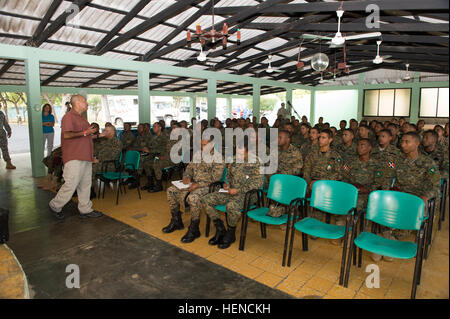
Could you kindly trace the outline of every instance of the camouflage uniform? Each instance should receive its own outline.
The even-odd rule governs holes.
[[[0,147],[4,161],[6,161],[6,162],[11,160],[8,149],[7,133],[11,133],[11,129],[7,121],[6,120],[5,114],[1,111],[0,112]],[[5,132],[6,129],[6,134]]]
[[[62,176],[62,149],[63,148],[59,147],[57,148],[51,152],[51,154],[43,159],[43,163],[48,169],[48,174],[51,174],[55,176],[60,177]]]
[[[404,156],[401,157],[395,171],[395,179],[394,189],[415,195],[419,197],[425,196],[429,198],[429,199],[434,197],[438,199],[440,191],[440,182],[441,176],[436,164],[432,159],[420,153],[418,158],[413,160],[409,159]]]
[[[161,133],[161,135],[152,137],[151,140],[147,140],[147,146],[150,151],[149,155],[144,157],[143,168],[148,176],[153,173],[158,181],[162,179],[162,169],[170,166],[174,164],[170,160],[170,155],[169,140],[165,134]],[[169,148],[169,152],[167,151]],[[163,159],[160,158],[163,157]]]
[[[98,141],[97,145],[94,149],[94,157],[99,160],[99,163],[94,163],[92,166],[92,180],[95,180],[97,172],[101,172],[102,168],[103,162],[112,160],[117,161],[119,157],[122,150],[122,144],[115,135],[111,139],[103,138]],[[116,168],[115,163],[108,163],[104,168],[105,172],[115,171]]]
[[[441,176],[441,178],[448,179],[449,173],[449,159],[448,152],[447,152],[438,145],[436,145],[434,150],[430,153],[425,150],[422,146],[420,146],[420,150],[421,154],[425,155],[431,158],[438,166]]]
[[[304,165],[304,173],[303,177],[309,185],[312,181],[319,180],[341,180],[343,173],[343,160],[339,153],[334,150],[330,148],[327,152],[323,153],[319,150],[321,149],[313,150],[306,158]]]
[[[123,149],[128,150],[126,149],[132,148],[135,142],[136,138],[134,134],[130,131],[124,131],[120,138],[120,140],[123,146]]]
[[[221,193],[217,192],[208,194],[201,199],[202,203],[205,208],[207,213],[213,221],[220,218],[220,213],[213,207],[216,205],[226,205],[227,219],[228,225],[231,227],[235,227],[241,215],[241,211],[244,205],[245,193],[253,189],[260,189],[263,184],[263,176],[261,175],[259,170],[261,165],[259,159],[257,158],[255,163],[237,163],[235,162],[228,164],[227,177],[230,187],[238,189],[238,195],[231,195],[227,193]]]
[[[303,166],[303,160],[300,152],[298,148],[291,144],[285,152],[279,148],[278,153],[278,168],[276,174],[280,174],[299,175]],[[274,217],[278,217],[284,214],[285,211],[284,206],[279,206],[275,203],[270,205],[268,215]],[[268,179],[266,178],[265,188],[267,188],[269,183]]]
[[[338,153],[340,154],[344,162],[344,163],[348,163],[357,156],[357,146],[354,142],[349,147],[347,146],[343,143],[335,145],[334,145],[333,149]]]
[[[302,155],[303,159],[303,162],[305,162],[307,155],[308,155],[313,151],[320,149],[317,141],[315,145],[311,145],[311,141],[307,141],[301,146],[300,151]]]
[[[318,180],[341,180],[343,175],[343,160],[341,156],[334,150],[330,148],[326,153],[322,153],[318,147],[308,155],[304,163],[304,172],[303,177],[310,186],[312,182]],[[317,219],[323,219],[324,214],[314,210],[311,215],[313,217]],[[342,216],[336,216],[336,224],[344,224]]]
[[[374,158],[370,158],[367,162],[363,162],[359,160],[359,157],[354,156],[351,161],[347,162],[343,167],[344,171],[343,181],[354,185],[358,188],[360,184],[370,192],[378,189],[381,185],[378,184],[377,173],[379,170],[379,164]],[[357,209],[360,210],[365,209],[367,206],[369,194],[364,194],[360,192],[358,194]]]
[[[190,178],[192,183],[198,183],[199,187],[190,193],[187,198],[187,202],[190,206],[191,220],[196,220],[200,219],[201,207],[201,198],[208,194],[209,186],[212,182],[220,180],[226,163],[206,163],[203,161],[200,163],[191,163],[187,166],[185,174]],[[190,192],[186,189],[181,190],[174,186],[170,186],[167,190],[167,197],[171,211],[179,211],[180,207],[180,202],[184,201],[185,196]]]
[[[374,147],[371,153],[371,157],[375,159],[378,164],[377,179],[383,189],[386,190],[390,188],[392,184],[393,180],[395,176],[395,170],[402,156],[401,152],[393,145],[388,145],[385,149],[381,150],[379,146]]]

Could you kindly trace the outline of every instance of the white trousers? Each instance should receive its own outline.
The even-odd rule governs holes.
[[[78,200],[78,209],[81,214],[86,214],[92,212],[92,203],[90,199],[90,194],[92,179],[92,163],[87,161],[72,160],[64,164],[63,176],[64,183],[56,195],[49,203],[50,207],[57,212],[61,212],[62,208],[70,201],[76,189],[77,192]]]
[[[45,150],[45,145],[47,142],[47,155],[48,157],[51,153],[53,149],[54,137],[54,133],[45,133],[44,136],[44,148]]]

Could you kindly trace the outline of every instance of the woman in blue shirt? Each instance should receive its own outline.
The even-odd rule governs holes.
[[[42,109],[43,135],[44,133],[44,149],[47,141],[47,155],[48,157],[51,153],[53,149],[54,133],[54,129],[55,119],[53,115],[52,114],[52,109],[50,104],[45,104]]]

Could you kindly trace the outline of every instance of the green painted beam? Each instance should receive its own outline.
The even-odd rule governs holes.
[[[357,121],[359,121],[362,119],[363,115],[363,110],[364,90],[364,81],[365,77],[364,73],[360,73],[359,75],[357,88],[358,90],[358,98],[357,117]]]
[[[208,121],[212,119],[216,116],[216,112],[217,94],[217,80],[215,79],[208,79],[208,85],[207,83],[208,90],[207,101],[207,105],[208,113],[207,111],[208,117]]]
[[[292,108],[290,108],[288,103],[287,102],[290,102],[291,105],[293,105],[292,98],[292,90],[293,89],[289,88],[286,90],[286,104],[285,106],[291,110],[290,114],[292,117],[293,111],[292,113]]]
[[[268,86],[297,89],[301,88],[306,89],[310,88],[300,84],[261,79],[245,76],[188,68],[179,67],[168,65],[137,61],[113,58],[68,52],[50,50],[31,47],[0,44],[0,58],[20,60],[24,60],[30,57],[37,57],[40,62],[67,65],[67,60],[73,65],[96,68],[102,68],[106,70],[114,69],[118,70],[138,72],[143,71],[160,74],[176,76],[206,79],[211,79],[230,82],[248,83],[250,84],[257,83],[261,85]]]
[[[420,91],[419,73],[415,72],[414,79],[413,83],[412,84],[411,96],[410,113],[410,119],[409,121],[413,123],[417,123],[419,116],[420,93]]]
[[[261,86],[262,85],[254,83],[256,84],[253,84],[253,116],[256,116],[257,120],[257,122],[260,122],[260,104]]]
[[[145,71],[138,71],[138,91],[139,113],[139,123],[151,123],[150,106],[150,101],[149,78],[149,73]]]
[[[232,97],[228,96],[226,99],[227,110],[226,114],[227,118],[231,118],[232,116]]]
[[[87,94],[104,95],[131,95],[138,96],[139,92],[138,90],[129,90],[107,89],[84,88],[64,87],[52,87],[46,86],[41,88],[42,93],[63,94],[79,94],[83,92]],[[150,90],[150,96],[173,96],[194,97],[198,96],[207,97],[207,93],[178,92]],[[5,92],[26,92],[26,86],[14,85],[0,85],[0,91]],[[217,98],[225,98],[229,97],[234,98],[251,98],[251,95],[239,95],[217,94]]]
[[[42,123],[41,102],[40,77],[39,60],[33,57],[25,60],[25,69],[26,83],[27,83],[25,91],[27,96],[27,102],[28,120],[30,145],[31,159],[32,177],[41,177],[46,175],[46,170],[42,160],[44,156],[43,133]]]
[[[196,97],[192,96],[189,97],[190,114],[190,119],[193,119],[191,118],[196,117]]]

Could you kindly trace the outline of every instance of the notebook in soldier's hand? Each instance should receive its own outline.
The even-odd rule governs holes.
[[[179,189],[188,189],[191,185],[191,183],[187,184],[184,184],[182,180],[177,180],[179,181],[172,181],[172,184],[178,188]]]

